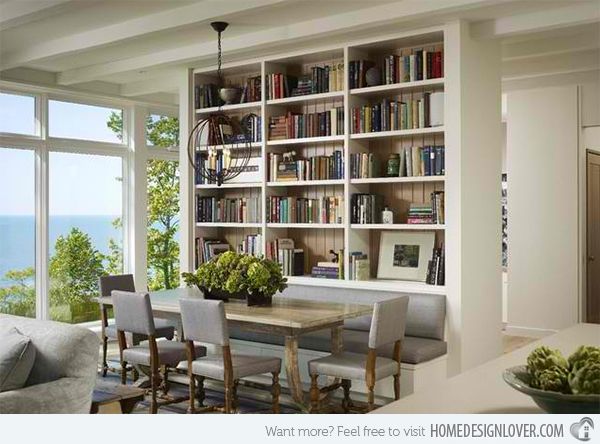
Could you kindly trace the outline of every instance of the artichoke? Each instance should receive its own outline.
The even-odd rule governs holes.
[[[557,392],[566,393],[570,392],[569,388],[568,379],[569,373],[567,368],[556,365],[539,372],[537,379],[539,384],[539,388],[543,390]]]
[[[527,359],[527,368],[531,378],[530,385],[535,388],[541,388],[539,377],[542,371],[557,366],[568,370],[568,362],[562,355],[559,350],[553,350],[546,346],[540,346],[531,352]]]
[[[571,373],[569,377],[569,384],[571,389],[574,394],[600,394],[600,361],[588,361],[588,362],[576,371]]]
[[[568,359],[571,372],[574,373],[584,366],[590,362],[600,362],[600,347],[581,345]]]

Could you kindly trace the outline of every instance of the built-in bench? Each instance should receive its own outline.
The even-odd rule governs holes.
[[[402,363],[401,394],[405,395],[431,383],[433,379],[446,378],[446,360],[447,344],[444,339],[446,308],[445,295],[408,294],[409,298],[405,337],[403,341],[401,359]],[[282,293],[274,297],[336,302],[348,302],[372,305],[375,302],[401,296],[407,294],[387,291],[365,290],[297,285],[291,285]],[[258,347],[263,354],[283,354],[284,337],[264,333],[250,332],[237,328],[229,328],[234,348],[241,350]],[[311,359],[329,354],[331,347],[331,337],[329,329],[302,335],[299,339],[299,357],[300,369],[303,382],[308,383],[307,362]],[[344,325],[343,346],[345,350],[360,353],[367,353],[371,316],[364,316],[359,318],[347,320]],[[391,398],[393,393],[391,379],[378,384],[376,392],[380,396]],[[381,356],[392,357],[393,344],[378,351]],[[353,390],[362,391],[361,384],[353,384]]]

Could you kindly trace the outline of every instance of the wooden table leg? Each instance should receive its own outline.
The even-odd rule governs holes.
[[[298,336],[285,336],[285,362],[288,387],[295,402],[299,404],[303,407],[305,407],[304,393],[302,387],[298,363]]]
[[[331,328],[331,350],[332,354],[339,353],[343,352],[343,325],[339,325]],[[331,400],[334,392],[326,392],[321,399],[321,405],[323,405]],[[328,385],[338,384],[341,383],[341,379],[339,378],[328,377]]]

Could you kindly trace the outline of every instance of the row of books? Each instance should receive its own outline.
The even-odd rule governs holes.
[[[444,146],[414,146],[401,148],[399,154],[399,177],[430,176],[440,176],[445,174],[445,151]]]
[[[200,132],[197,142],[197,148],[201,150],[208,146],[223,145],[241,145],[246,143],[259,142],[262,140],[261,132],[262,118],[254,114],[245,114],[239,121],[236,117],[232,117],[231,124],[222,123],[217,126],[210,125]]]
[[[349,276],[350,280],[366,281],[370,279],[370,261],[367,254],[365,254],[361,251],[359,251],[350,253],[349,260]]]
[[[221,172],[225,165],[230,165],[232,171],[236,172],[237,176],[228,178],[228,183],[253,183],[262,181],[261,169],[262,160],[259,150],[253,150],[246,166],[239,166],[235,167],[230,163],[228,159],[236,159],[232,156],[228,156],[221,150],[213,150],[209,152],[196,152],[195,157],[195,164],[199,167],[195,169],[195,181],[196,185],[204,185],[217,183],[215,177],[205,177],[201,172],[202,169],[207,170],[211,170],[213,174],[217,174]]]
[[[350,212],[351,224],[377,224],[382,222],[383,199],[381,195],[361,193],[357,193],[351,195]]]
[[[281,154],[271,153],[268,154],[268,164],[269,168],[268,181],[329,180],[344,179],[344,166],[343,151],[337,150],[328,156],[313,156],[306,159],[300,159],[288,161],[282,161],[283,157]]]
[[[426,283],[432,285],[445,285],[445,256],[444,247],[442,246],[439,248],[434,248],[431,259],[428,263],[428,268],[426,278]]]
[[[304,250],[299,248],[295,248],[294,240],[289,238],[280,238],[266,243],[266,248],[265,257],[268,259],[277,261],[280,265],[282,269],[282,273],[286,276],[302,276],[304,273]]]
[[[254,256],[262,256],[262,234],[253,234],[251,235],[246,235],[240,243],[237,248],[238,253],[246,254]]]
[[[350,155],[350,174],[352,179],[363,178],[372,178],[381,176],[381,170],[378,156],[373,153],[363,152],[361,153],[355,153]]]
[[[205,197],[196,195],[197,203],[196,222],[214,222],[237,223],[256,223],[260,222],[260,200],[257,198],[227,198]]]
[[[344,123],[343,107],[336,107],[323,112],[304,114],[288,112],[285,116],[270,117],[269,128],[269,140],[279,140],[296,138],[315,137],[344,134]]]
[[[313,199],[296,197],[288,197],[272,196],[267,199],[267,222],[272,223],[308,223],[337,224],[343,223],[344,206],[343,197],[339,196],[327,196]]]
[[[220,239],[213,239],[201,237],[197,237],[195,240],[195,263],[197,268],[201,264],[209,261],[220,254],[231,249],[229,243]]]
[[[361,133],[413,129],[431,127],[430,93],[424,93],[423,98],[409,100],[405,102],[384,99],[379,103],[371,105],[370,104],[352,108],[351,113],[351,125],[352,133]]]
[[[255,76],[247,79],[242,89],[242,92],[240,98],[240,103],[247,103],[261,101],[262,97],[261,76]]]
[[[219,93],[219,89],[218,85],[210,83],[211,84],[203,84],[195,86],[194,91],[194,101],[196,110],[197,109],[221,106],[223,102],[220,98]]]
[[[408,213],[407,224],[443,224],[445,221],[445,216],[444,191],[436,191],[431,193],[430,198],[431,200],[429,204],[411,203]]]
[[[343,90],[344,68],[343,63],[336,63],[329,65],[311,67],[309,74],[297,76],[281,73],[275,73],[267,75],[266,79],[267,91],[267,100],[321,93]]]
[[[416,49],[413,54],[407,55],[389,55],[384,57],[382,71],[382,80],[384,84],[391,84],[431,79],[443,77],[443,55],[442,51],[431,51]]]

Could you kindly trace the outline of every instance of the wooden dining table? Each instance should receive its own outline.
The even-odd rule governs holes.
[[[300,335],[315,331],[329,329],[331,333],[331,349],[333,353],[343,351],[343,328],[344,320],[371,314],[372,306],[349,303],[336,303],[321,301],[312,301],[274,296],[272,306],[248,306],[244,300],[231,300],[225,303],[226,317],[230,326],[236,326],[245,330],[283,336],[285,340],[285,366],[288,387],[295,402],[301,405],[306,406],[306,397],[302,387],[298,362],[298,339]],[[175,320],[179,326],[179,337],[184,338],[186,333],[182,332],[179,298],[204,298],[203,294],[195,287],[149,292],[154,316],[159,318]],[[103,312],[112,305],[112,300],[110,296],[97,298]]]

